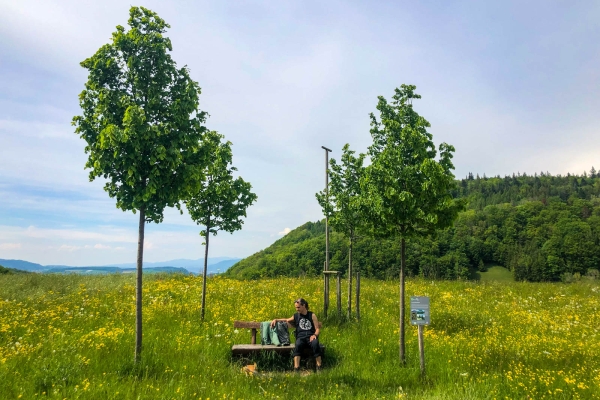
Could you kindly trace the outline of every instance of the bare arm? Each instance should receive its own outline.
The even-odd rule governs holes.
[[[293,322],[295,318],[291,317],[287,319],[273,319],[271,322],[271,327],[273,327],[275,326],[277,322],[287,322],[288,324]]]
[[[315,327],[315,334],[310,337],[310,341],[312,341],[315,339],[317,339],[320,334],[320,328],[319,330],[318,320],[315,314],[313,312],[312,316],[312,320],[313,324]]]

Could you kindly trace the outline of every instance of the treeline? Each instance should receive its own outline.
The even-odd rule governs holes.
[[[0,265],[0,275],[17,274],[24,273],[28,273],[25,271],[23,271],[11,268],[3,267],[5,266]]]
[[[460,181],[453,192],[454,198],[466,197],[468,201],[468,208],[481,210],[487,206],[508,203],[514,205],[523,201],[541,201],[545,204],[552,199],[557,199],[566,202],[570,197],[589,200],[600,195],[600,174],[592,167],[589,173],[585,172],[581,176],[569,174],[565,176],[558,175],[554,176],[543,172],[530,175],[517,173],[503,178],[499,176],[488,178],[484,175],[481,179],[478,174],[475,178],[472,173],[468,174],[467,178]]]
[[[579,274],[597,276],[600,262],[600,177],[593,168],[589,174],[556,176],[545,173],[531,175],[517,174],[512,176],[487,178],[471,175],[458,182],[453,193],[454,197],[467,199],[467,209],[461,213],[452,227],[438,232],[433,237],[414,239],[407,242],[406,257],[407,274],[436,279],[468,279],[477,271],[485,271],[488,265],[501,265],[511,270],[517,280],[538,281],[555,281]],[[239,262],[228,270],[227,275],[250,279],[284,275],[291,276],[320,274],[323,268],[325,245],[325,230],[323,221],[305,223],[267,248]],[[400,242],[395,239],[378,240],[367,236],[359,236],[354,245],[352,254],[354,267],[367,277],[390,278],[398,276],[400,261]],[[333,231],[330,236],[331,268],[345,271],[348,260],[348,242],[342,234]]]

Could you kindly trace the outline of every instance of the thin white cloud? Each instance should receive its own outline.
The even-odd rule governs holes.
[[[291,233],[291,229],[287,227],[282,231],[277,233],[279,234],[277,235],[287,235],[290,231]]]
[[[0,243],[0,250],[8,250],[19,249],[22,247],[21,243]]]
[[[106,249],[110,249],[112,247],[105,245],[101,244],[97,244],[93,246],[95,247],[93,248],[98,249],[102,249],[102,250]]]
[[[10,135],[28,136],[27,137],[40,139],[45,138],[54,138],[75,141],[81,141],[74,132],[74,129],[66,123],[49,123],[37,121],[26,121],[18,120],[0,119],[0,131]]]
[[[30,226],[25,229],[10,227],[13,232],[19,233],[24,236],[31,238],[42,239],[80,240],[97,240],[107,242],[133,243],[137,242],[137,238],[135,235],[128,233],[121,229],[104,229],[103,233],[91,231],[87,231],[78,229],[57,229],[39,228],[34,226]]]
[[[72,252],[73,252],[78,250],[82,248],[80,246],[76,246],[64,244],[57,248],[60,253],[61,251]]]

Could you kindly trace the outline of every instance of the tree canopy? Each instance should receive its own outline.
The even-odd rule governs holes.
[[[451,225],[461,207],[460,203],[453,200],[451,191],[455,186],[452,160],[454,147],[445,143],[439,145],[439,160],[431,135],[426,129],[431,125],[413,109],[412,100],[422,98],[413,91],[417,88],[412,85],[403,85],[396,89],[391,104],[380,95],[377,106],[380,116],[380,120],[371,112],[371,133],[373,142],[368,151],[372,163],[367,169],[363,183],[364,201],[368,203],[371,224],[375,234],[379,236],[396,236],[406,238],[431,234],[437,230]]]
[[[128,30],[118,25],[110,43],[105,44],[91,57],[82,62],[81,66],[89,71],[88,80],[79,98],[83,114],[73,119],[77,134],[88,143],[84,151],[89,155],[85,167],[90,170],[90,180],[101,177],[107,179],[104,188],[122,210],[143,210],[147,221],[162,222],[165,207],[174,206],[199,179],[206,156],[202,146],[206,113],[198,109],[200,87],[190,76],[187,67],[179,68],[168,52],[172,50],[171,40],[163,35],[170,26],[155,13],[143,7],[131,7]]]

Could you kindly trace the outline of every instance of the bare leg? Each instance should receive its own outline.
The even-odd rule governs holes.
[[[300,363],[301,357],[299,356],[295,356],[294,359],[294,368],[296,369],[300,367]],[[320,356],[319,359],[318,363],[320,364]]]
[[[316,357],[316,365],[319,367],[321,367],[322,359],[321,361],[321,356],[317,356],[319,357]]]

